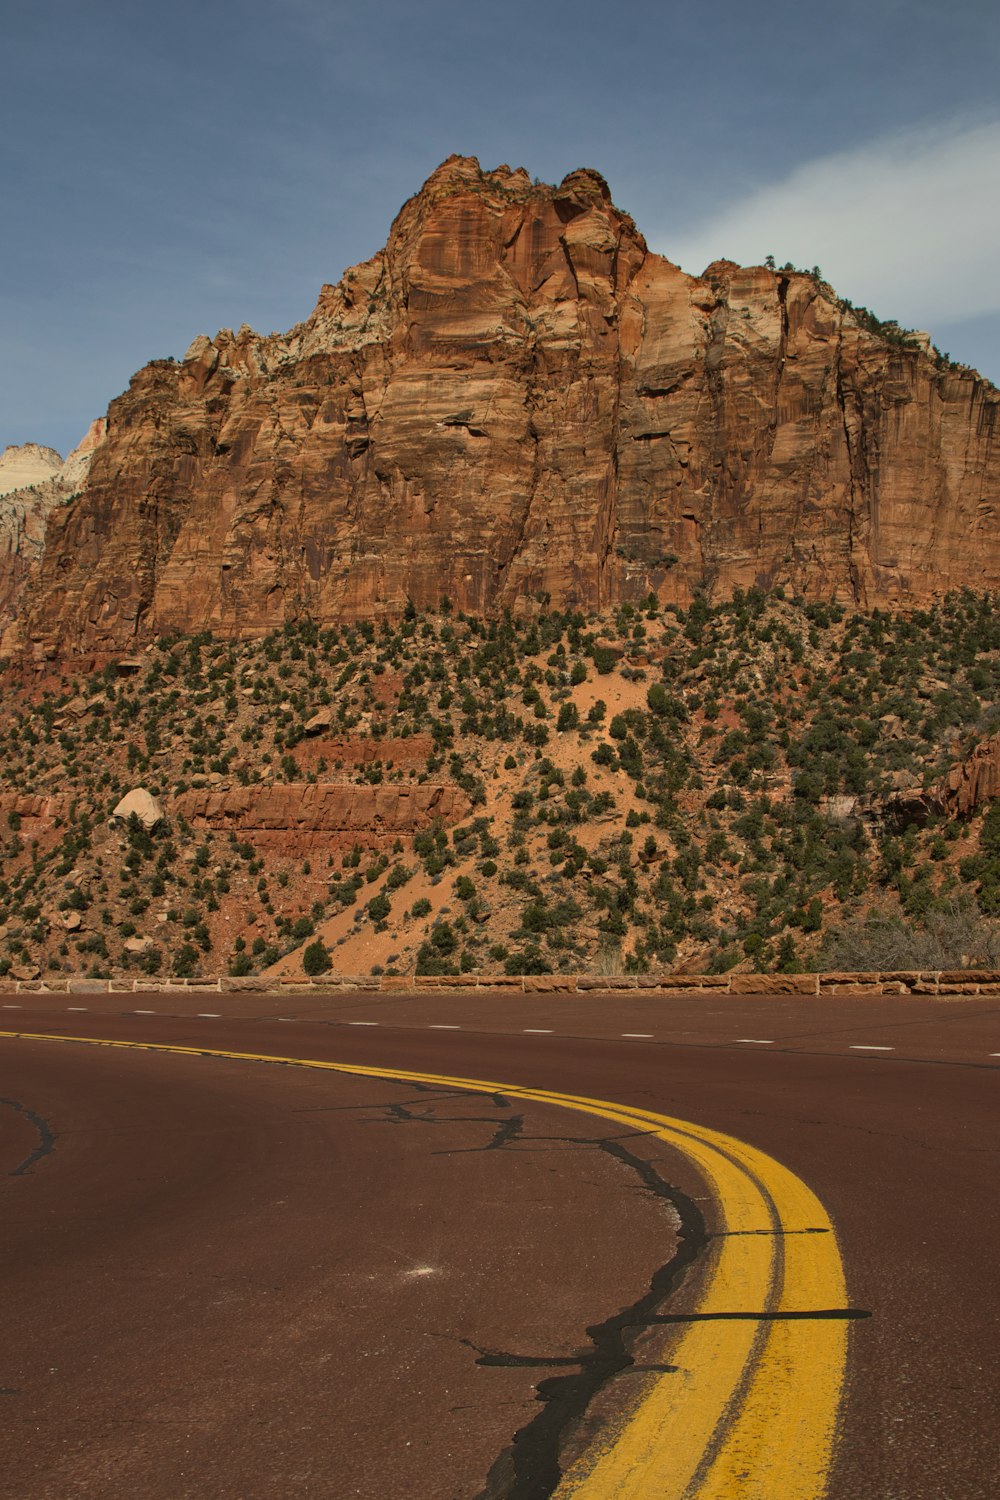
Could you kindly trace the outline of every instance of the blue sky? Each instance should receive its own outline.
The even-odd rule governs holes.
[[[503,5],[433,0],[345,4],[329,0],[3,0],[3,88],[0,92],[0,446],[34,439],[66,452],[148,358],[181,354],[195,334],[246,322],[263,331],[287,328],[310,312],[320,285],[381,247],[397,208],[451,151],[477,155],[486,167],[506,162],[552,182],[579,165],[598,167],[654,248],[696,273],[713,257],[818,264],[840,292],[908,325],[929,329],[939,346],[1000,382],[1000,12],[994,0],[862,0],[689,4],[665,0],[509,0]]]

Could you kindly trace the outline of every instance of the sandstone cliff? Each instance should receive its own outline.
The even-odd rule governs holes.
[[[1000,734],[995,734],[977,743],[964,759],[952,766],[943,777],[927,790],[919,787],[904,788],[884,798],[870,800],[861,808],[867,815],[890,826],[905,827],[914,823],[921,826],[933,817],[944,816],[967,819],[1000,796]]]
[[[940,366],[925,346],[903,347],[870,330],[811,276],[717,262],[695,279],[650,251],[596,172],[574,171],[557,187],[534,184],[522,170],[484,173],[474,159],[450,158],[400,211],[384,250],[322,290],[312,316],[283,336],[260,337],[247,328],[195,339],[182,363],[154,361],[110,407],[108,439],[96,453],[83,495],[52,517],[43,565],[21,624],[21,641],[39,652],[121,649],[162,631],[209,628],[224,635],[255,634],[306,611],[322,622],[401,612],[408,598],[425,607],[447,595],[464,610],[525,609],[535,597],[594,609],[655,591],[664,601],[777,583],[866,606],[930,599],[955,586],[1000,587],[1000,452],[993,438],[1000,393],[970,370]]]
[[[49,514],[58,506],[67,502],[85,483],[93,453],[103,440],[107,422],[102,418],[91,423],[84,438],[64,462],[55,450],[32,443],[7,447],[0,457],[0,636],[17,613],[21,591],[41,559]]]
[[[361,840],[367,848],[389,848],[400,835],[408,836],[439,821],[450,826],[470,811],[468,799],[452,784],[425,784],[411,787],[359,786],[348,783],[307,783],[185,792],[175,799],[174,810],[196,829],[215,829],[251,837],[255,844],[265,847],[272,837],[284,848],[320,846],[327,850],[346,848]]]

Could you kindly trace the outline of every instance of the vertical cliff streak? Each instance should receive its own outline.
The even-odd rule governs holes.
[[[848,420],[843,380],[843,319],[842,314],[839,323],[837,340],[835,388],[848,466],[848,484],[846,517],[847,525],[846,543],[848,574],[851,586],[852,602],[858,605],[864,603],[863,567],[859,567],[856,548],[862,545],[857,523],[858,497],[856,470],[856,457]],[[873,527],[868,525],[866,543],[870,557]]]
[[[719,549],[717,532],[720,516],[729,508],[730,494],[728,467],[731,453],[728,425],[729,406],[726,397],[723,369],[729,321],[728,301],[717,301],[709,320],[709,341],[705,351],[705,382],[711,413],[711,421],[708,447],[709,467],[702,498],[704,511],[696,523],[702,570],[697,586],[710,592],[716,580],[719,569]]]

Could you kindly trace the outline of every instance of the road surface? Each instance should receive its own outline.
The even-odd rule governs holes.
[[[849,1337],[848,1377],[828,1486],[833,1500],[974,1500],[995,1493],[998,1301],[991,1257],[1000,1226],[996,1186],[1000,1007],[988,999],[578,996],[487,996],[466,996],[0,996],[0,1115],[6,1305],[0,1371],[4,1415],[1,1493],[24,1500],[85,1496],[407,1495],[418,1500],[543,1500],[571,1465],[628,1429],[628,1415],[669,1378],[664,1317],[688,1318],[705,1286],[717,1203],[679,1143],[532,1099],[146,1049],[144,1044],[321,1060],[550,1090],[677,1118],[768,1153],[811,1189],[833,1220],[848,1285],[838,1325]],[[37,1039],[46,1035],[144,1043],[122,1051]]]

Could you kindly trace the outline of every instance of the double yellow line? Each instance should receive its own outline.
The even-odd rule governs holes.
[[[677,1323],[662,1352],[672,1369],[651,1383],[635,1408],[567,1471],[554,1494],[557,1500],[820,1500],[825,1492],[835,1439],[846,1365],[848,1316],[844,1275],[832,1223],[810,1188],[777,1161],[735,1137],[659,1114],[600,1100],[507,1084],[318,1060],[175,1045],[0,1031],[0,1037],[55,1041],[287,1065],[506,1096],[581,1111],[650,1135],[686,1155],[704,1179],[715,1201],[714,1228],[701,1298],[693,1313]]]

